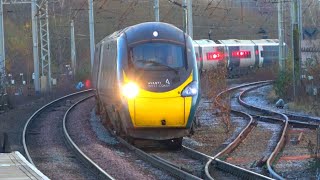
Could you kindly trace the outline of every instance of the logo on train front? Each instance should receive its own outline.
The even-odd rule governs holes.
[[[170,83],[169,79],[166,79],[166,84],[170,85]]]

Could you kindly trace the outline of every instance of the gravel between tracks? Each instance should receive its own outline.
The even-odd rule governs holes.
[[[235,138],[247,124],[249,120],[246,120],[241,117],[231,115],[231,125],[229,129],[227,129],[222,117],[217,112],[217,111],[213,109],[213,103],[203,103],[207,101],[207,100],[202,99],[200,104],[198,116],[201,126],[197,128],[195,134],[190,138],[184,138],[183,144],[189,147],[211,156],[212,156],[219,152]]]
[[[185,144],[210,155],[215,154],[211,152],[219,150],[219,145],[226,143],[226,139],[229,135],[225,133],[225,127],[219,115],[209,101],[203,99],[198,110],[198,117],[202,126],[196,129],[196,132],[192,139],[185,138],[184,144]],[[306,160],[280,160],[276,166],[284,176],[288,178],[315,177],[309,174],[317,174],[314,170],[310,172],[310,168],[318,166],[315,162],[307,158]],[[245,101],[258,106],[274,110],[280,110],[266,98],[266,94],[271,90],[272,86],[268,86],[260,88],[249,93],[245,99]],[[286,146],[283,156],[290,154],[299,156],[307,154],[306,150],[310,144],[309,138],[314,145],[314,140],[315,132],[312,136],[308,131],[303,134],[303,139],[299,146],[290,144]],[[276,143],[275,137],[281,126],[276,125],[267,127],[257,126],[264,129],[266,128],[273,133],[271,140],[275,142],[271,143],[265,150],[270,152],[270,148],[274,147],[274,143]],[[251,147],[266,147],[266,140],[258,140],[256,137],[251,139],[245,140]],[[246,108],[241,107],[235,103],[236,99],[235,98],[237,94],[231,96],[230,104],[240,110],[244,110]],[[238,155],[249,157],[251,158],[251,154],[250,151],[246,152],[238,152]],[[239,126],[232,121],[231,132],[235,131],[233,126]],[[240,163],[240,166],[249,167],[252,164]],[[282,112],[293,112],[287,109],[282,110]],[[306,115],[306,113],[299,112],[300,115]],[[264,138],[264,133],[260,133],[261,137]],[[296,148],[298,150],[291,151]]]
[[[150,179],[174,179],[163,172],[154,168],[141,160],[133,153],[122,145],[106,131],[100,121],[99,117],[96,116],[94,112],[95,102],[93,98],[88,101],[89,102],[82,103],[78,106],[76,108],[69,116],[67,124],[68,130],[72,138],[82,151],[95,161],[99,166],[116,179],[135,179],[139,180]]]
[[[268,86],[262,87],[256,90],[252,91],[247,94],[247,97],[244,98],[246,102],[249,102],[250,104],[254,104],[258,106],[258,107],[262,107],[267,109],[272,110],[278,111],[282,113],[291,113],[303,116],[310,116],[320,120],[320,117],[315,117],[310,114],[307,113],[302,111],[298,112],[291,110],[288,108],[287,104],[285,104],[283,109],[276,108],[275,103],[276,102],[269,102],[271,101],[267,99],[267,95],[272,89],[273,88],[272,85],[270,85]]]
[[[252,130],[246,139],[238,146],[236,150],[229,154],[229,157],[225,160],[228,162],[250,170],[252,170],[258,173],[266,175],[262,170],[260,167],[263,165],[258,165],[259,161],[266,157],[269,157],[272,151],[275,147],[277,143],[274,139],[278,139],[279,133],[281,130],[281,126],[278,124],[274,124],[259,122],[257,126]]]
[[[7,149],[9,152],[14,151],[18,151],[23,154],[24,153],[21,136],[24,126],[29,117],[42,106],[51,101],[57,98],[73,92],[74,92],[72,85],[65,85],[63,89],[59,89],[54,91],[54,93],[45,95],[38,96],[32,95],[34,96],[25,96],[27,95],[18,96],[10,95],[10,104],[12,104],[12,109],[3,113],[0,113],[0,133],[8,133],[9,141],[8,145],[11,146]]]
[[[286,145],[284,149],[280,155],[280,160],[274,165],[276,171],[280,173],[284,177],[288,179],[315,179],[319,178],[320,170],[319,165],[314,158],[305,157],[314,154],[310,150],[312,149],[311,146],[315,146],[317,142],[316,139],[316,135],[315,131],[304,129],[303,132],[302,141],[299,143],[292,142],[292,140],[297,138],[298,134],[293,133],[297,131],[290,129],[288,139]],[[304,116],[308,116],[308,114],[304,112],[296,112],[289,110],[285,105],[284,109],[279,109],[275,107],[275,105],[266,98],[266,94],[272,89],[272,86],[270,85],[255,90],[248,93],[244,99],[245,101],[263,108],[279,111],[283,113],[293,113],[298,114]],[[286,159],[284,158],[289,156],[296,159],[294,160]],[[298,130],[299,131],[303,130]]]
[[[33,122],[31,122],[31,126],[27,133],[27,144],[29,148],[29,152],[35,164],[39,169],[41,171],[51,179],[95,179],[96,176],[91,172],[78,160],[77,160],[72,151],[68,149],[64,141],[64,138],[62,132],[62,120],[64,115],[66,111],[70,106],[70,100],[67,104],[65,100],[65,104],[57,105],[53,108],[51,108],[44,113],[43,113]],[[73,98],[72,102],[75,102],[82,97]]]
[[[275,166],[275,170],[281,174],[287,179],[297,179],[301,178],[310,179],[320,179],[317,176],[320,172],[319,166],[315,163],[316,159],[312,157],[316,152],[317,132],[313,130],[301,128],[295,128],[289,130],[288,140],[279,160]],[[301,132],[302,137],[300,142],[298,142],[298,138]]]

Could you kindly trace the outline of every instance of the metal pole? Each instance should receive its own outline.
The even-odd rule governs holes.
[[[40,24],[40,35],[41,55],[41,76],[42,78],[46,77],[46,83],[44,84],[41,84],[42,83],[45,83],[42,81],[40,83],[43,91],[51,90],[52,83],[51,72],[51,60],[50,39],[49,25],[48,14],[48,0],[44,0],[39,3],[39,6],[38,17]]]
[[[75,75],[76,69],[76,56],[75,41],[74,23],[73,19],[72,21],[71,19],[71,64],[73,75]]]
[[[93,0],[88,0],[89,6],[89,21],[90,37],[90,44],[91,60],[91,68],[93,67],[94,57],[95,44],[94,33],[94,24],[93,7]]]
[[[280,71],[283,71],[285,69],[284,56],[284,35],[283,18],[283,0],[280,0],[278,4],[278,29],[279,45],[279,65]]]
[[[159,0],[154,0],[154,7],[155,21],[158,22],[160,21],[159,12]]]
[[[188,23],[187,17],[188,19],[187,12],[187,4],[186,6],[187,2],[186,1],[188,0],[184,0],[182,1],[183,15],[183,30],[187,33],[188,33],[187,24],[188,24],[187,21]]]
[[[294,61],[295,46],[294,45],[295,39],[295,35],[294,31],[296,22],[296,19],[295,15],[296,17],[295,6],[295,0],[293,0],[291,3],[291,14],[290,12],[291,18],[291,47],[293,55],[292,62],[293,67],[292,76],[293,82],[292,80],[293,84],[293,97],[295,101],[296,93],[295,76],[294,69],[295,68]]]
[[[301,85],[301,72],[302,74],[301,69],[302,58],[301,51],[301,45],[303,38],[302,33],[303,31],[302,27],[303,29],[302,14],[302,1],[300,0],[298,0],[298,18],[299,34],[299,45],[298,49],[299,53],[299,63],[298,80],[297,84],[299,88]]]
[[[31,8],[32,20],[32,29],[33,43],[33,47],[34,65],[34,76],[35,74],[34,83],[35,91],[36,93],[40,93],[40,87],[39,70],[39,62],[38,45],[38,34],[37,17],[37,7],[36,0],[32,0]]]
[[[188,31],[187,31],[190,37],[193,38],[193,20],[192,13],[193,15],[192,10],[192,0],[188,0],[187,5],[187,15],[188,13],[187,18],[187,23]]]
[[[3,0],[1,0],[0,13],[0,34],[1,38],[0,41],[0,83],[4,88],[4,82],[5,72],[6,74],[5,69],[5,56],[4,39],[4,33],[3,16]]]
[[[50,37],[49,24],[48,7],[48,2],[47,0],[45,6],[46,18],[46,22],[47,28],[46,26],[47,34],[47,45],[48,50],[47,54],[48,58],[48,77],[49,89],[51,92],[52,85],[51,68],[51,56],[50,41]]]
[[[293,1],[292,2],[292,27],[292,32],[293,38],[292,36],[293,54],[293,88],[294,98],[296,97],[296,93],[297,87],[301,86],[300,85],[300,66],[301,60],[300,62],[301,54],[301,18],[299,12],[300,0],[295,0]]]
[[[320,126],[318,126],[317,131],[317,141],[316,154],[316,158],[320,158]]]

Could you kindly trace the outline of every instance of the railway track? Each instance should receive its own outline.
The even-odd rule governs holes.
[[[82,102],[88,100],[88,99],[93,97],[95,95],[91,95],[91,96],[86,97],[72,105],[66,112],[63,118],[63,132],[65,139],[75,154],[77,154],[77,157],[83,161],[88,167],[92,167],[90,169],[96,173],[94,174],[97,174],[99,178],[104,179],[113,180],[114,178],[110,175],[97,164],[80,149],[72,139],[69,134],[66,124],[67,122],[67,118],[69,114],[72,110],[73,109]]]
[[[33,114],[29,119],[25,126],[25,129],[23,135],[23,140],[26,153],[29,161],[50,177],[55,179],[56,178],[99,179],[115,179],[110,175],[93,160],[79,148],[69,134],[67,124],[68,117],[71,111],[82,102],[87,100],[93,96],[88,94],[85,98],[73,96],[79,96],[79,94],[72,94],[72,95],[61,98],[46,105]],[[162,170],[166,171],[174,177],[185,179],[201,179],[181,169],[177,166],[163,159],[158,156],[152,155],[137,148],[131,145],[119,137],[116,138],[142,159],[146,161]],[[45,139],[45,141],[51,141],[60,142],[51,148],[45,147],[47,144],[41,145],[38,141],[44,136],[40,130],[43,126],[44,120],[48,120],[43,116],[56,116],[56,114],[52,115],[47,115],[52,112],[60,111],[58,119],[61,115],[64,120],[57,122],[52,122],[57,120],[50,118],[51,122],[45,122],[50,125],[50,129],[56,131],[53,136],[50,136],[51,139]],[[65,106],[65,101],[70,102],[70,97],[75,103]],[[64,138],[66,143],[60,141]],[[52,148],[57,151],[53,153]],[[70,178],[70,173],[74,174]],[[67,167],[61,164],[69,165]],[[82,92],[86,94],[90,92]],[[63,130],[63,138],[61,133]],[[65,144],[69,144],[67,148]],[[82,166],[83,162],[86,166]],[[71,147],[72,151],[69,150]]]
[[[102,170],[91,161],[82,153],[74,147],[73,150],[78,153],[72,152],[63,140],[64,139],[63,130],[66,134],[65,121],[68,113],[78,104],[92,96],[92,90],[88,90],[68,95],[58,99],[42,107],[29,118],[24,128],[22,138],[24,147],[28,160],[45,174],[54,179],[64,179],[68,178],[75,179],[107,179],[105,178],[112,179],[112,177]],[[82,162],[77,159],[87,160],[87,166],[84,166]],[[67,134],[64,136],[71,145],[72,143]],[[73,104],[73,106],[71,102],[77,102]]]
[[[68,143],[72,146],[72,149],[89,167],[93,166],[93,169],[98,176],[102,179],[156,179],[155,174],[166,179],[173,179],[170,176],[142,161],[137,155],[116,140],[116,138],[106,131],[99,118],[96,117],[94,108],[95,104],[95,98],[89,98],[84,102],[76,105],[70,108],[69,112],[65,114],[64,121],[64,133]]]
[[[243,128],[240,134],[230,143],[226,147],[211,158],[210,158],[205,167],[205,174],[208,179],[214,179],[214,174],[219,170],[232,174],[236,177],[244,178],[249,179],[271,179],[268,177],[260,174],[253,171],[248,170],[230,163],[223,161],[218,158],[225,158],[229,154],[235,151],[238,147],[243,141],[250,134],[257,124],[256,120],[249,114],[244,111],[235,110],[231,108],[231,113],[235,113],[242,116],[246,116],[250,120],[246,127]],[[242,88],[250,86],[255,86],[261,84],[270,83],[270,81],[264,81],[262,82],[245,84],[243,85],[234,87],[227,90],[223,91],[216,96],[215,101],[216,106],[222,106],[221,102],[221,96],[236,90]]]
[[[241,115],[239,116],[244,116],[250,121],[247,125],[239,134],[237,138],[215,157],[209,156],[185,146],[183,146],[181,151],[175,152],[146,152],[140,149],[135,147],[128,143],[124,140],[118,137],[119,141],[126,145],[130,149],[134,151],[144,160],[149,162],[155,166],[168,172],[174,176],[179,178],[186,179],[193,179],[212,178],[209,172],[212,168],[211,164],[214,164],[214,169],[221,169],[229,173],[233,174],[234,177],[248,178],[261,179],[270,179],[270,178],[254,172],[235,166],[232,164],[221,161],[217,157],[223,154],[228,153],[234,150],[237,146],[247,135],[251,130],[255,123],[253,120],[252,116],[246,113],[238,111],[234,111],[232,112]],[[182,162],[188,162],[194,165],[192,168],[189,168]],[[203,168],[205,167],[205,170],[201,170],[201,163],[203,164]],[[199,166],[200,168],[194,168]],[[206,168],[204,165],[206,163]]]
[[[294,128],[304,128],[312,131],[313,133],[308,134],[317,134],[317,128],[319,128],[319,124],[320,122],[315,119],[317,118],[303,116],[292,114],[286,114],[279,110],[275,110],[263,107],[259,107],[259,106],[248,103],[244,100],[245,95],[254,90],[263,87],[261,86],[257,86],[243,91],[238,97],[239,103],[248,108],[253,109],[268,115],[268,117],[262,116],[256,116],[263,120],[272,119],[273,121],[278,120],[276,121],[281,121],[284,123],[283,132],[276,147],[267,161],[267,165],[270,176],[279,179],[284,179],[290,177],[283,172],[279,173],[274,170],[274,167],[277,167],[277,163],[276,159],[280,159],[282,155],[286,153],[286,149],[288,149],[290,155],[290,151],[296,148],[288,148],[285,147],[290,145],[290,131],[294,130]],[[316,144],[315,140],[317,137],[313,138],[314,144]],[[294,177],[297,178],[302,178],[300,177]],[[302,133],[300,133],[301,138]],[[309,144],[310,142],[312,140],[309,140]],[[281,118],[277,118],[277,116]]]
[[[284,141],[288,130],[288,124],[295,128],[305,128],[316,129],[319,125],[310,122],[306,123],[305,117],[302,121],[296,120],[290,120],[284,115],[274,111],[270,111],[249,105],[243,100],[244,95],[254,88],[250,88],[240,94],[238,100],[240,103],[257,111],[263,111],[264,114],[259,113],[245,112],[231,109],[233,114],[237,116],[241,116],[247,123],[233,140],[228,145],[224,145],[222,150],[214,156],[210,156],[185,146],[182,147],[181,151],[171,152],[147,152],[135,147],[119,137],[115,136],[120,142],[142,159],[156,167],[167,172],[174,177],[182,179],[213,179],[217,173],[221,176],[220,172],[224,173],[222,177],[227,177],[235,179],[241,178],[250,179],[284,179],[273,168],[272,164],[284,145]],[[257,125],[258,121],[276,124],[282,124],[283,129],[281,138],[277,144],[275,149],[266,161],[270,177],[261,174],[251,170],[240,167],[221,159],[220,158],[235,151],[243,141],[252,131]],[[71,146],[74,153],[67,155],[66,159],[70,158],[74,160],[74,154],[86,164],[90,169],[94,178],[113,179],[113,177],[108,174],[80,150],[70,137],[66,125],[68,113],[80,103],[91,97],[83,98],[74,98],[79,100],[69,108],[63,107],[65,113],[63,117],[63,124],[62,128],[64,132],[64,136],[68,144]],[[42,127],[38,123],[34,123],[36,119],[40,119],[45,115],[39,115],[45,112],[53,112],[58,111],[56,103],[62,103],[67,100],[63,98],[45,106],[35,113],[28,121],[25,127],[23,138],[24,143],[32,141],[26,139],[26,136],[41,136],[41,130],[34,129],[30,129],[34,124],[38,124],[37,126]],[[269,80],[257,83],[251,83],[244,85],[235,87],[221,93],[215,98],[215,103],[218,105],[222,95],[243,87],[253,86],[258,89],[261,85],[270,84]],[[37,154],[35,159],[36,165],[46,161],[44,157],[39,157],[35,150],[31,150],[31,154]],[[34,163],[30,156],[29,149],[25,146],[29,161]],[[81,177],[89,177],[82,174]],[[50,110],[45,108],[54,107]],[[188,163],[193,165],[187,166]]]
[[[275,161],[276,157],[279,157],[279,153],[284,147],[285,143],[285,139],[288,135],[289,125],[293,127],[314,129],[317,128],[317,124],[310,123],[310,121],[314,121],[314,118],[310,118],[310,119],[307,123],[295,120],[291,122],[288,117],[284,114],[273,110],[269,110],[251,105],[242,100],[243,96],[248,92],[266,85],[270,84],[270,81],[263,81],[265,82],[251,83],[231,88],[227,90],[222,92],[216,97],[215,102],[219,106],[219,100],[223,94],[242,88],[250,86],[253,86],[253,88],[249,88],[239,94],[238,102],[242,105],[250,109],[245,111],[254,117],[260,124],[262,120],[267,123],[279,124],[280,122],[282,130],[277,134],[281,134],[277,143],[270,155],[261,158],[260,167],[265,160],[268,170],[268,175],[272,178],[281,179],[285,179],[275,171],[272,166]],[[224,171],[228,171],[240,177],[244,178],[265,179],[270,177],[264,176],[260,177],[259,173],[257,177],[253,177],[257,174],[250,170],[244,170],[237,166],[234,166],[234,164],[229,164],[224,161],[222,161],[217,157],[222,157],[231,152],[236,152],[235,148],[230,147],[238,147],[237,149],[241,149],[239,147],[241,140],[234,139],[236,140],[231,143],[223,150],[218,153],[212,158],[207,162],[205,170],[206,174],[209,179],[214,179],[211,175],[216,170],[218,166],[216,162],[221,162],[228,165],[222,165],[220,169]],[[247,132],[246,135],[252,132],[247,127],[243,129],[243,132]],[[261,113],[251,113],[254,111],[258,112],[262,112],[265,114],[261,116]],[[242,141],[246,137],[240,134],[238,137],[242,137]],[[232,109],[230,110],[233,112],[239,112]],[[245,140],[250,142],[250,137]],[[243,142],[241,147],[246,146]],[[305,116],[302,121],[305,121]],[[274,139],[275,137],[270,138]]]
[[[122,144],[132,151],[139,157],[143,160],[149,163],[153,166],[167,172],[168,173],[174,177],[181,179],[191,179],[198,180],[203,178],[197,176],[193,174],[188,170],[185,169],[180,166],[173,163],[164,159],[157,155],[152,153],[149,153],[141,149],[136,147],[128,142],[124,139],[116,135],[115,132],[108,128],[108,131]]]

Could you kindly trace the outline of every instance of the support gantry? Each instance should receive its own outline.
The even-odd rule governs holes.
[[[49,29],[48,10],[48,1],[46,0],[42,0],[39,4],[38,9],[39,7],[39,15],[38,17],[40,25],[40,35],[41,55],[41,69],[42,77],[45,78],[47,83],[41,88],[45,90],[51,90],[51,64],[50,45],[50,38]]]
[[[40,86],[39,60],[39,43],[38,32],[39,34],[38,25],[38,19],[40,23],[39,29],[40,28],[41,62],[41,76],[46,77],[48,82],[45,86],[45,89],[51,89],[51,68],[50,45],[49,27],[48,14],[48,0],[1,0],[0,9],[0,74],[1,84],[4,84],[4,78],[6,73],[5,70],[5,48],[4,37],[3,14],[3,5],[18,4],[31,4],[32,31],[33,43],[34,70],[34,84],[35,92],[39,93],[41,89]]]

